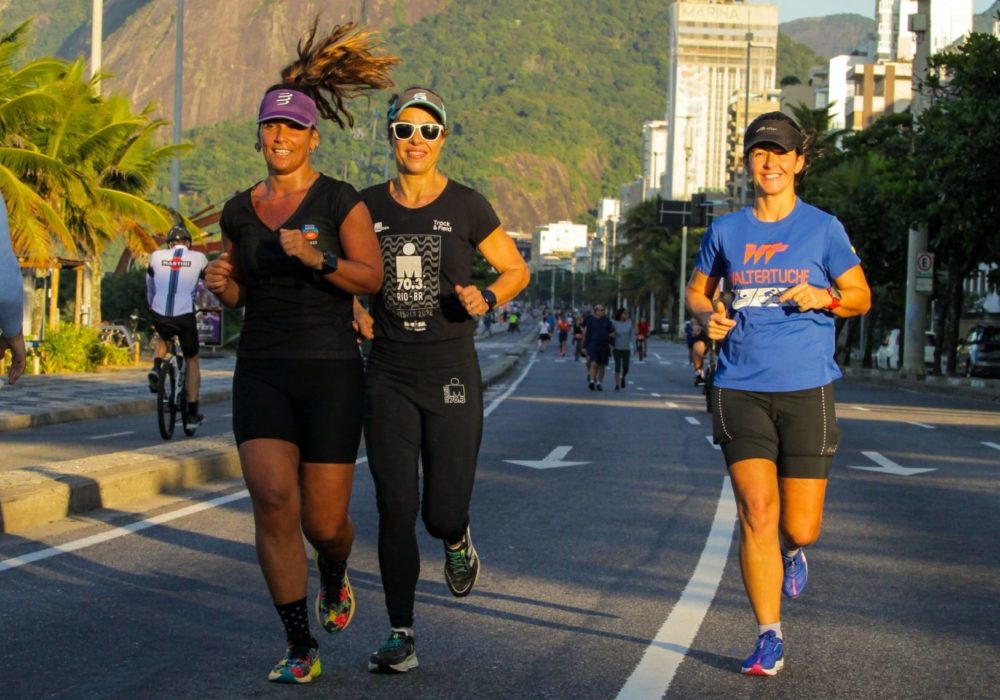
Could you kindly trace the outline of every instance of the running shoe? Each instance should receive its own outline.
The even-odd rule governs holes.
[[[404,673],[418,666],[418,662],[415,652],[415,642],[414,637],[398,630],[392,630],[388,638],[377,651],[370,656],[368,667],[369,671],[380,673]]]
[[[700,373],[696,373],[694,381],[694,385],[696,386],[700,386],[704,384],[704,376]]]
[[[159,384],[159,376],[156,370],[154,369],[149,371],[147,375],[148,385],[151,393],[157,393]]]
[[[318,654],[318,648],[315,644],[303,645],[289,643],[284,656],[269,673],[267,680],[282,683],[308,683],[321,674],[321,666]]]
[[[595,391],[595,382],[593,381],[588,381],[588,388],[593,391],[594,389]]]
[[[315,614],[322,627],[329,633],[338,633],[346,629],[352,620],[355,610],[355,597],[348,576],[346,562],[338,562],[332,565],[333,571],[328,572],[329,584],[324,582],[323,568],[320,564],[320,554],[315,552],[314,557],[317,569],[320,573],[320,584],[319,591],[315,600]]]
[[[774,676],[783,666],[783,644],[774,631],[770,630],[759,636],[753,653],[742,662],[741,674],[761,676]]]
[[[599,391],[603,391],[601,382],[596,382],[596,390]]]
[[[184,416],[183,420],[184,428],[188,430],[193,430],[200,426],[204,420],[204,415],[199,413],[197,414],[189,414]]]
[[[793,599],[798,598],[802,593],[806,586],[808,578],[808,566],[804,552],[804,548],[800,547],[794,557],[788,557],[782,554],[784,569],[784,575],[782,585],[782,592],[787,596]]]
[[[479,558],[471,540],[471,532],[468,526],[457,549],[452,549],[445,543],[445,559],[444,572],[447,585],[452,594],[457,597],[465,597],[471,592],[477,581],[480,569]]]

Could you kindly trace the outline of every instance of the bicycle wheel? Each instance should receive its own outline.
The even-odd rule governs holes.
[[[175,373],[173,365],[164,362],[158,371],[157,416],[159,430],[162,438],[166,440],[172,438],[176,419],[176,394]]]

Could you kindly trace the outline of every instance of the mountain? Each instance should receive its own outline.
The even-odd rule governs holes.
[[[779,29],[793,40],[809,47],[821,57],[828,59],[832,56],[851,53],[862,40],[876,31],[875,19],[855,14],[838,14],[821,17],[805,18],[780,24]]]

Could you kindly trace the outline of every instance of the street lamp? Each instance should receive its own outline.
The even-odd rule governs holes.
[[[175,64],[175,81],[173,119],[173,145],[178,145],[181,140],[182,100],[183,55],[183,42],[184,0],[177,0],[176,21]],[[170,192],[171,196],[171,206],[175,211],[179,211],[180,167],[180,159],[175,156],[171,162]]]
[[[754,36],[753,32],[749,31],[745,34],[746,44],[745,90],[744,109],[744,116],[743,133],[745,139],[746,130],[748,126],[750,91],[750,67],[752,43]],[[749,199],[747,191],[748,183],[746,168],[744,163],[742,179],[742,198],[745,203],[749,203]]]

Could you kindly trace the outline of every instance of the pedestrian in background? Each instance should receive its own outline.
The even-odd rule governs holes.
[[[561,312],[556,323],[556,330],[558,334],[558,340],[559,356],[564,357],[566,353],[566,349],[570,325],[564,314]]]
[[[614,328],[611,322],[606,316],[606,311],[603,305],[599,304],[594,306],[593,313],[584,320],[584,334],[583,343],[588,361],[588,389],[601,391],[604,377],[611,353],[611,346],[613,342]]]
[[[319,116],[345,127],[354,123],[343,102],[366,91],[390,87],[389,69],[398,59],[379,52],[371,33],[352,24],[335,27],[328,36],[318,38],[316,22],[298,46],[298,58],[281,71],[282,82],[267,89],[259,106],[256,150],[262,153],[268,177],[226,202],[220,222],[225,252],[206,269],[206,286],[228,307],[246,306],[233,381],[233,430],[253,508],[258,561],[288,639],[284,656],[267,676],[274,682],[307,683],[321,673],[318,644],[310,631],[307,601],[308,566],[302,536],[313,546],[321,583],[314,609],[326,632],[340,632],[352,621],[355,600],[346,569],[355,534],[348,511],[362,423],[363,367],[353,329],[353,295],[375,292],[382,282],[382,263],[369,211],[353,187],[314,170],[309,156],[320,145]]]
[[[635,338],[635,329],[628,310],[624,308],[618,308],[615,313],[612,324],[614,329],[613,344],[615,390],[626,389],[626,378],[629,371],[631,348]]]
[[[548,343],[551,339],[551,327],[547,318],[543,316],[538,325],[538,350],[540,353],[544,353]]]
[[[648,349],[648,339],[650,328],[648,320],[645,316],[640,316],[636,326],[636,340],[637,362],[644,362]]]
[[[4,358],[8,349],[11,354],[11,363],[7,373],[7,382],[12,385],[22,376],[26,366],[26,348],[23,333],[23,287],[20,267],[12,246],[7,207],[2,195],[0,193],[0,359]]]
[[[833,381],[842,375],[834,360],[835,316],[848,317],[866,313],[871,304],[870,288],[843,226],[836,218],[799,200],[794,187],[806,168],[804,136],[795,121],[780,112],[769,112],[752,121],[744,135],[744,163],[755,189],[750,207],[715,220],[704,235],[686,294],[689,311],[698,318],[711,340],[722,341],[711,395],[714,440],[723,450],[737,502],[740,525],[739,554],[744,585],[757,622],[757,643],[740,667],[743,674],[775,675],[784,665],[781,594],[797,599],[807,585],[808,569],[803,548],[819,538],[828,477],[840,437],[835,415]],[[731,319],[722,300],[712,300],[724,278],[734,294]]]
[[[474,590],[481,567],[471,536],[469,511],[483,426],[481,373],[473,340],[475,318],[514,298],[529,282],[528,268],[488,201],[481,194],[443,175],[437,167],[451,124],[443,99],[427,88],[413,86],[392,97],[387,114],[387,133],[398,171],[394,178],[362,192],[376,225],[385,272],[383,285],[367,311],[355,304],[357,329],[373,339],[366,384],[365,441],[369,465],[375,486],[379,518],[378,550],[380,571],[390,625],[389,636],[370,657],[368,667],[372,672],[406,672],[417,667],[414,630],[414,603],[421,562],[415,525],[419,513],[429,534],[443,541],[445,583],[453,596],[464,597]],[[477,252],[500,273],[494,282],[482,289],[472,283],[474,258]]]

